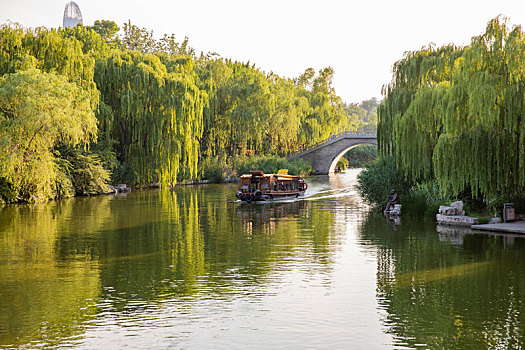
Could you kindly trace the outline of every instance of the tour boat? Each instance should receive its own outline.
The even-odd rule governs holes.
[[[308,187],[304,179],[298,176],[288,175],[288,169],[282,169],[276,174],[265,174],[261,171],[252,171],[248,174],[245,174],[240,177],[241,181],[240,188],[236,195],[237,198],[245,202],[277,200],[278,199],[296,198],[303,195]]]

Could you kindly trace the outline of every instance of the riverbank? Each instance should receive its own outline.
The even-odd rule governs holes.
[[[436,179],[414,180],[408,179],[403,171],[399,169],[396,157],[387,155],[379,158],[375,161],[366,165],[364,170],[359,174],[357,188],[364,200],[378,211],[382,211],[386,206],[391,189],[395,190],[399,196],[399,200],[402,205],[404,216],[411,216],[436,220],[436,216],[439,212],[440,207],[449,205],[454,202],[461,201],[464,205],[464,215],[478,219],[480,224],[484,224],[495,218],[502,219],[504,203],[513,203],[517,215],[525,213],[525,198],[514,195],[494,197],[484,197],[478,193],[474,193],[468,188],[460,191],[452,189],[448,184],[440,184]]]
[[[470,229],[481,231],[499,232],[512,233],[525,234],[525,221],[521,221],[509,222],[505,223],[485,224],[472,225]]]

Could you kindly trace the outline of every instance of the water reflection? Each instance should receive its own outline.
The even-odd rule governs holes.
[[[362,225],[362,235],[369,243],[378,246],[377,293],[381,309],[386,311],[385,324],[399,346],[414,348],[516,348],[522,347],[524,324],[525,270],[522,263],[525,256],[525,242],[524,237],[487,235],[465,230],[443,227],[436,229],[433,223],[410,222],[404,221],[397,231],[392,230],[384,219],[372,215]]]
[[[167,302],[182,302],[179,316],[184,317],[188,298],[209,300],[210,295],[219,300],[222,294],[232,299],[240,287],[245,295],[252,288],[260,289],[263,282],[273,283],[274,272],[298,255],[310,256],[309,274],[317,274],[333,261],[333,252],[329,246],[334,234],[333,213],[329,210],[310,210],[308,201],[275,203],[265,206],[248,206],[230,202],[234,187],[213,186],[180,188],[169,192],[145,191],[132,193],[125,197],[117,196],[82,198],[25,206],[4,206],[0,212],[0,346],[60,347],[66,344],[81,344],[85,330],[105,325],[107,318],[137,324],[140,319],[126,317],[148,310],[152,312]]]
[[[88,252],[80,251],[75,252],[75,259],[63,261],[57,258],[56,251],[60,232],[72,233],[77,227],[77,223],[74,219],[75,207],[81,211],[94,210],[99,219],[89,223],[98,228],[105,219],[109,198],[104,198],[93,208],[84,201],[65,201],[34,205],[8,206],[1,210],[0,244],[0,345],[16,345],[45,342],[52,345],[65,336],[71,336],[82,332],[86,322],[93,318],[96,311],[92,306],[99,297],[100,291],[100,278],[98,272],[98,264]],[[68,230],[64,230],[65,222],[76,222]],[[78,221],[84,221],[81,216]]]
[[[277,202],[258,204],[239,204],[236,209],[237,215],[246,227],[246,232],[249,234],[253,234],[253,228],[262,229],[261,233],[275,234],[276,226],[283,223],[283,218],[297,218],[302,211],[307,210],[308,202],[301,200],[295,200],[297,201],[285,202]]]
[[[27,206],[5,206],[0,209],[0,347],[53,348],[69,347],[208,348],[256,347],[267,348],[393,348],[519,348],[523,346],[525,283],[525,240],[520,236],[485,235],[470,231],[436,227],[434,223],[403,218],[401,224],[395,226],[380,214],[374,215],[356,196],[350,178],[338,176],[309,178],[311,192],[301,201],[248,205],[232,202],[237,186],[213,185],[201,187],[182,187],[170,192],[146,191],[133,192],[124,197],[115,196],[74,199]]]

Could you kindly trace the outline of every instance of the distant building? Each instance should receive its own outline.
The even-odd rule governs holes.
[[[82,15],[79,6],[73,1],[71,1],[66,4],[64,12],[63,21],[63,28],[70,27],[75,27],[78,23],[83,24]]]

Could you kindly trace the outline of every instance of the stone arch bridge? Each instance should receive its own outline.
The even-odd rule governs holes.
[[[306,149],[302,150],[288,157],[288,160],[299,158],[306,160],[312,164],[314,174],[329,174],[334,172],[337,164],[341,157],[348,151],[353,148],[363,145],[377,145],[377,137],[375,131],[346,131],[333,136]]]

